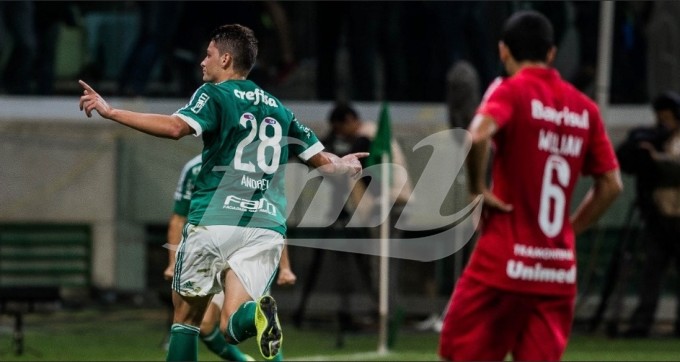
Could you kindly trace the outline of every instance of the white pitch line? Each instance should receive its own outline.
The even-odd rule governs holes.
[[[360,353],[348,354],[326,355],[308,356],[296,358],[286,358],[287,361],[321,361],[344,360],[353,360],[362,361],[367,359],[388,356],[394,353],[392,352],[383,353],[373,352],[362,352]]]

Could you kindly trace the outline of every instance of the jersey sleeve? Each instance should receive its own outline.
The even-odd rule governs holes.
[[[514,97],[512,89],[506,80],[499,77],[494,80],[488,87],[478,108],[476,113],[481,115],[488,116],[494,119],[499,128],[503,127],[513,117],[513,105]]]
[[[184,217],[188,216],[189,212],[191,199],[195,183],[196,177],[200,169],[201,163],[192,165],[190,161],[183,169],[178,182],[174,197],[173,213]]]
[[[324,147],[314,132],[306,126],[300,123],[297,119],[294,114],[290,113],[289,114],[292,120],[290,125],[289,136],[294,139],[291,143],[291,151],[301,159],[301,160],[306,161],[318,153],[324,150]]]
[[[618,168],[619,166],[614,149],[606,131],[600,113],[594,105],[589,113],[593,116],[590,125],[591,137],[585,157],[583,171],[583,175],[596,175],[603,174]]]
[[[196,90],[187,104],[174,113],[187,123],[195,132],[195,136],[200,136],[203,132],[215,130],[220,119],[217,115],[218,107],[218,93],[213,85],[206,83]]]

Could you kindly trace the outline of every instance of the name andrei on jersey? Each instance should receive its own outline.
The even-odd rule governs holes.
[[[560,111],[549,106],[545,106],[540,100],[532,99],[531,102],[531,114],[534,119],[547,121],[559,125],[563,125],[584,129],[589,129],[589,114],[587,110],[585,110],[580,114],[573,112],[567,107],[565,107]]]
[[[257,88],[253,91],[243,91],[235,89],[233,94],[238,98],[242,100],[247,100],[252,101],[253,105],[257,105],[261,102],[269,106],[277,108],[278,106],[275,100],[266,95],[261,89]]]
[[[269,180],[264,179],[256,180],[249,177],[243,174],[241,182],[241,185],[251,189],[256,189],[264,191],[268,189],[269,187]]]

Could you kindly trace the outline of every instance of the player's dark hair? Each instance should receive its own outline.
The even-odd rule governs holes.
[[[348,115],[354,118],[359,118],[358,114],[355,109],[350,106],[349,104],[345,103],[337,103],[330,113],[329,118],[330,123],[342,123],[346,120]]]
[[[210,40],[215,42],[215,45],[221,54],[230,53],[234,60],[234,69],[247,75],[254,66],[258,52],[258,41],[253,32],[250,28],[237,24],[227,24],[219,27],[212,31],[210,36]]]
[[[526,10],[517,12],[507,19],[503,27],[501,38],[503,42],[509,49],[513,57],[517,61],[536,61],[545,62],[547,59],[548,52],[554,44],[554,33],[552,24],[544,15],[538,12],[530,10]]]
[[[654,98],[652,104],[652,108],[656,111],[671,110],[676,120],[680,120],[680,95],[673,91],[667,91]]]

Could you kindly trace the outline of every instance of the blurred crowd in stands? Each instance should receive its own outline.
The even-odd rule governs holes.
[[[121,96],[187,97],[200,82],[200,64],[206,44],[201,43],[210,30],[223,23],[240,23],[253,28],[261,41],[261,52],[252,79],[266,88],[273,88],[283,98],[291,99],[368,101],[385,99],[395,101],[444,101],[446,72],[459,60],[471,62],[478,74],[483,88],[502,71],[497,56],[497,39],[503,19],[514,10],[532,8],[545,14],[553,22],[561,51],[556,65],[564,75],[581,89],[593,95],[597,52],[600,3],[595,1],[505,1],[501,2],[417,1],[398,2],[260,1],[1,1],[0,6],[0,94],[72,94],[78,92],[76,78],[83,78],[106,93]],[[627,1],[616,2],[610,99],[614,103],[644,103],[650,100],[647,72],[649,35],[647,30],[659,2]]]

